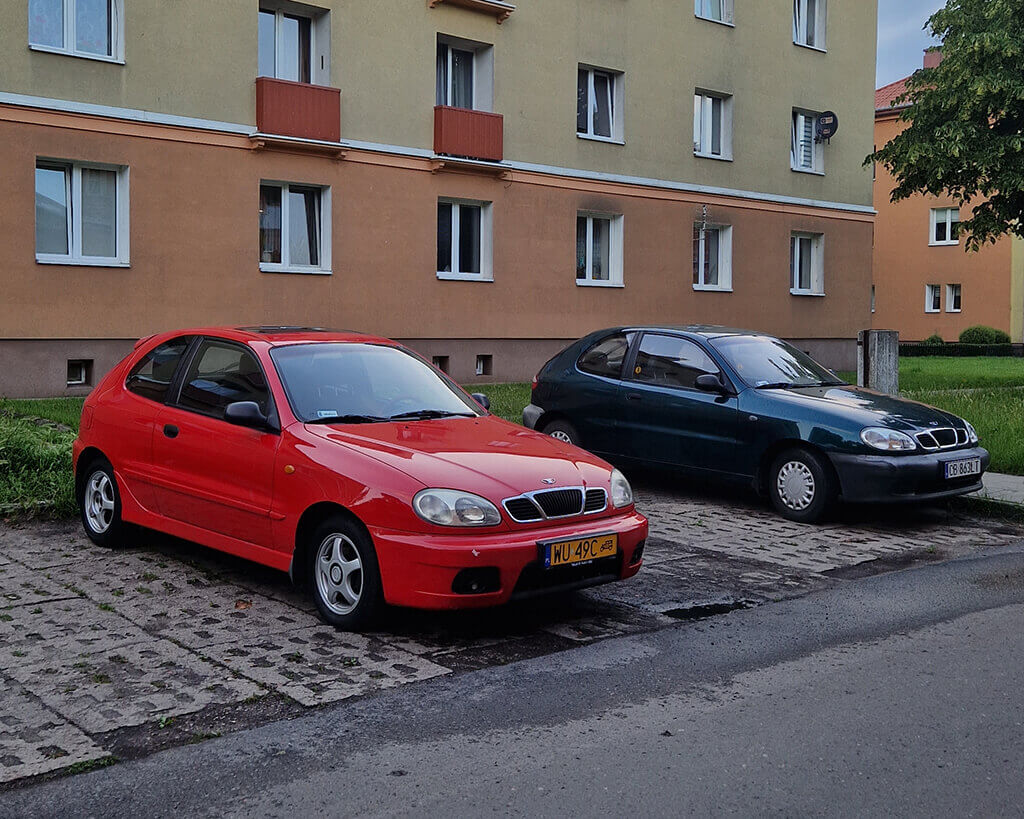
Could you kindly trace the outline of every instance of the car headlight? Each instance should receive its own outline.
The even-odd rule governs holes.
[[[631,487],[627,479],[618,469],[613,469],[611,476],[611,500],[614,507],[619,508],[625,507],[633,503],[633,495]]]
[[[491,526],[500,523],[501,517],[497,508],[490,501],[473,494],[449,489],[424,489],[416,494],[413,500],[413,507],[418,516],[428,522],[443,526],[464,527]]]
[[[975,429],[971,423],[965,420],[964,419],[964,423],[969,437],[969,442],[973,445],[979,444],[979,437]]]
[[[867,445],[875,449],[887,451],[908,451],[917,449],[916,441],[908,434],[893,429],[868,427],[862,430],[860,434],[861,440]]]

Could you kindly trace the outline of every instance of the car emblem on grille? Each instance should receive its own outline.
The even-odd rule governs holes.
[[[551,478],[544,478],[540,481],[546,485],[551,485],[555,483],[557,479]]]

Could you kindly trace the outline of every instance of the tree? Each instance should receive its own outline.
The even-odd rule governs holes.
[[[908,80],[906,93],[896,100],[897,105],[910,105],[899,114],[909,127],[866,160],[884,163],[898,182],[890,197],[894,203],[916,194],[949,195],[961,206],[973,204],[973,216],[959,225],[970,251],[1009,233],[1024,238],[1024,0],[947,0],[946,6],[934,14],[925,26],[943,43],[943,59],[937,67],[919,70]]]

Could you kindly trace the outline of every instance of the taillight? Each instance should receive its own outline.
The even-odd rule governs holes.
[[[539,376],[535,375],[532,380],[531,385],[531,391],[535,391],[538,385],[538,377]]]

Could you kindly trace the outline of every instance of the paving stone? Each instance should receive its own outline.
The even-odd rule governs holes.
[[[10,562],[0,567],[0,607],[16,607],[28,605],[37,605],[50,600],[64,599],[76,596],[74,592],[47,578],[40,572],[31,569],[16,562]],[[5,618],[0,617],[0,622]]]
[[[14,527],[0,527],[0,552],[12,560],[34,569],[39,569],[96,559],[114,554],[111,550],[95,546],[84,534],[80,523],[76,521],[42,522]]]
[[[20,686],[0,678],[0,783],[42,774],[74,764],[102,758],[108,754],[84,733],[44,706]]]

